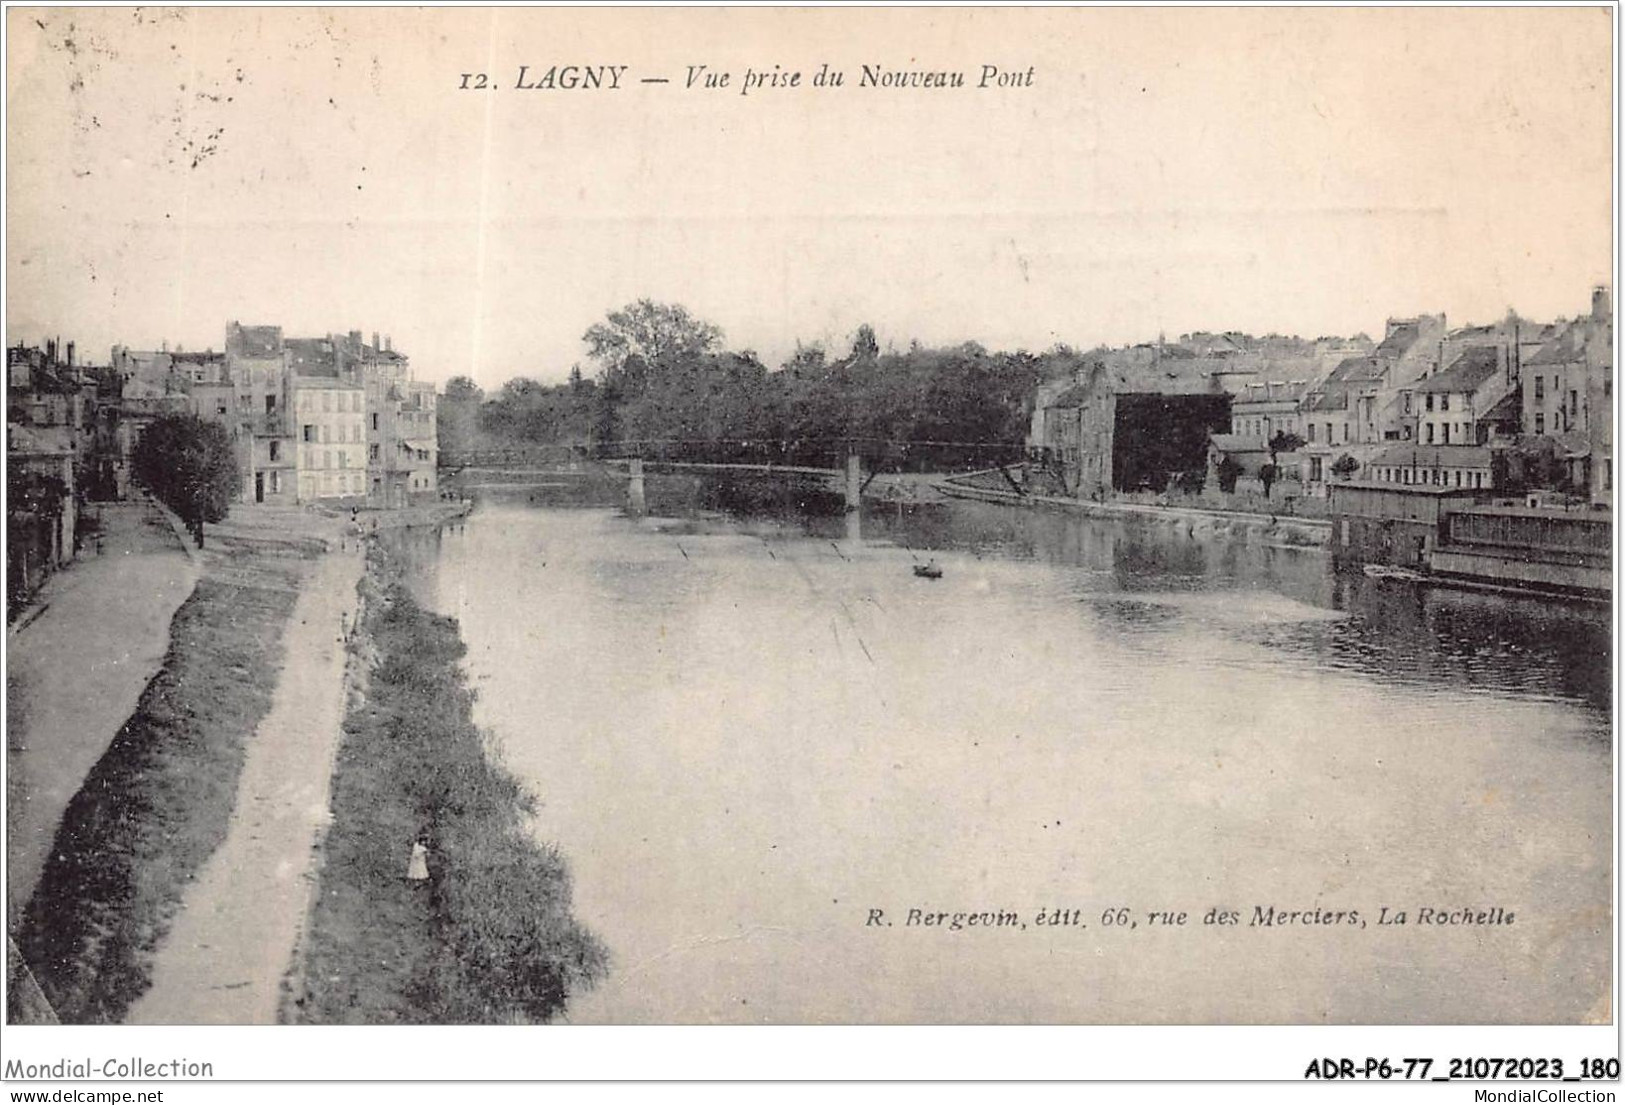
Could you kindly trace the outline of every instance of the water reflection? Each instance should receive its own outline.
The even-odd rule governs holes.
[[[558,505],[537,491],[488,491],[463,532],[392,537],[424,600],[462,620],[482,723],[498,731],[511,765],[539,794],[538,830],[572,859],[580,911],[617,957],[610,982],[572,1007],[576,1021],[1353,1021],[1456,1021],[1464,988],[1482,1020],[1573,1021],[1593,1013],[1608,976],[1608,927],[1577,924],[1610,902],[1609,642],[1606,612],[1580,607],[1333,577],[1324,554],[1154,521],[1103,521],[969,503],[868,505],[860,515],[731,490],[729,511],[693,481],[648,477],[645,518],[627,517],[613,485]],[[868,908],[1090,907],[1374,906],[1437,900],[1515,907],[1529,920],[1514,931],[1408,937],[1310,934],[1151,935],[1132,947],[1098,934],[865,934]],[[941,580],[916,579],[910,566],[928,558],[945,568]]]

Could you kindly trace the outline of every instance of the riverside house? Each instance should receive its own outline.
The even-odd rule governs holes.
[[[1390,447],[1377,455],[1368,466],[1369,478],[1376,483],[1405,486],[1486,490],[1495,488],[1490,450],[1486,446],[1409,444]]]
[[[1505,347],[1476,346],[1465,349],[1450,367],[1420,382],[1414,390],[1418,403],[1418,443],[1422,445],[1486,445],[1493,437],[1510,436],[1517,431],[1515,403],[1505,401],[1515,393],[1512,371]]]

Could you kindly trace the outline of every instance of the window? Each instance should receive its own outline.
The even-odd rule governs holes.
[[[1431,393],[1426,396],[1425,403],[1425,409],[1430,412],[1434,410],[1434,397]]]
[[[302,440],[307,443],[314,443],[318,440],[316,426],[312,424],[305,424],[302,428]]]
[[[378,443],[372,443],[369,448],[369,459],[375,461],[380,459],[380,447]]]
[[[379,430],[379,415],[376,411],[371,414],[371,429],[375,431]]]
[[[271,440],[268,444],[268,452],[270,462],[275,463],[279,461],[280,457],[280,442],[276,440]]]
[[[1435,427],[1431,422],[1426,424],[1426,429],[1425,442],[1431,445],[1434,441]]]
[[[1450,423],[1440,423],[1441,437],[1441,444],[1450,444]]]
[[[1570,389],[1568,406],[1571,416],[1578,408],[1577,389]]]
[[[1412,394],[1406,391],[1403,395],[1403,410],[1406,415],[1412,414]]]
[[[331,442],[331,426],[325,423],[321,425],[321,440],[324,445]]]
[[[1538,375],[1534,376],[1534,399],[1541,402],[1544,398],[1544,378]]]
[[[1317,440],[1317,426],[1312,422],[1308,424],[1308,442],[1313,443]]]
[[[322,410],[329,413],[332,409],[332,393],[327,391],[322,391]]]
[[[1344,444],[1348,443],[1350,435],[1349,432],[1349,424],[1345,421],[1342,426],[1342,440]]]
[[[276,398],[275,394],[266,394],[264,398],[265,402],[265,413],[268,415],[275,413],[276,407]]]
[[[1545,421],[1544,414],[1537,412],[1535,415],[1535,432],[1537,435],[1545,433]]]

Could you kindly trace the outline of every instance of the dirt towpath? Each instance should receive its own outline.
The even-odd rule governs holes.
[[[328,817],[329,780],[344,713],[344,653],[340,626],[354,621],[363,557],[352,541],[346,550],[325,554],[303,584],[284,636],[284,664],[271,707],[249,744],[229,833],[185,896],[166,941],[158,950],[150,988],[129,1012],[128,1023],[169,1024],[259,1024],[276,1022],[281,981],[289,966],[307,912],[315,875],[315,842]]]
[[[38,615],[7,637],[7,930],[16,926],[40,876],[66,806],[136,706],[143,689],[158,670],[168,647],[170,621],[196,585],[201,570],[156,508],[143,503],[109,503],[100,508],[103,530],[100,555],[92,545],[79,559],[48,581],[39,596]]]

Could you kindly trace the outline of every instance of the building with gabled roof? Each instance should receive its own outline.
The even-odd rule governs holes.
[[[1488,443],[1498,422],[1487,418],[1515,388],[1507,347],[1503,345],[1467,346],[1449,367],[1421,381],[1414,390],[1418,405],[1418,443],[1425,445],[1480,445]]]

